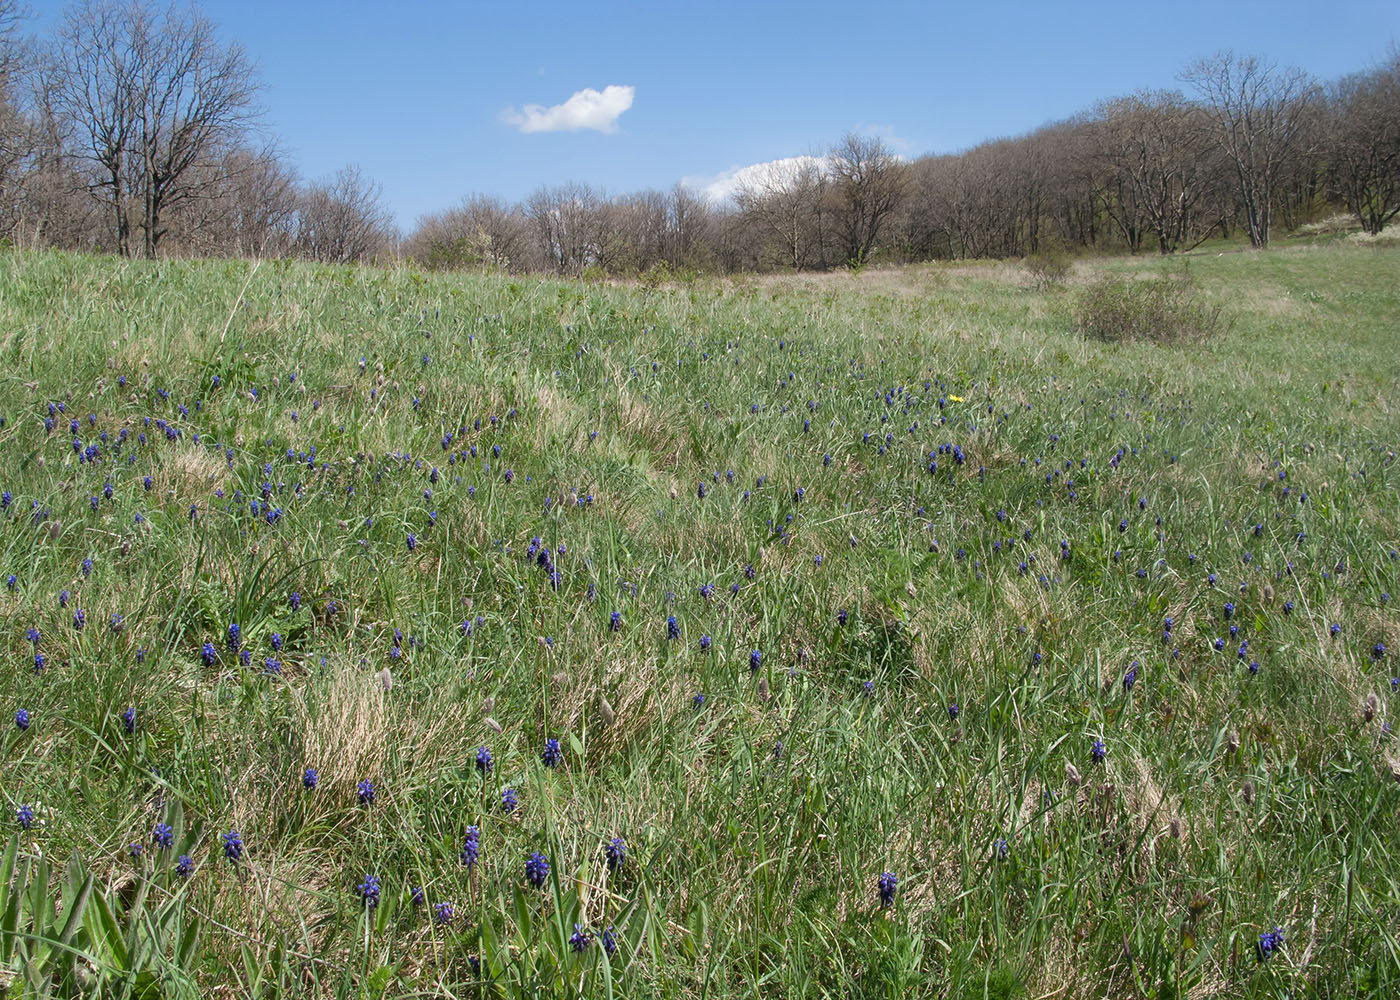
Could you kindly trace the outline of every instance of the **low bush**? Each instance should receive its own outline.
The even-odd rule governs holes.
[[[1072,257],[1061,248],[1053,247],[1040,250],[1024,258],[1023,263],[1036,289],[1043,292],[1062,285],[1070,273],[1072,266]]]
[[[1076,300],[1075,317],[1080,330],[1086,335],[1109,342],[1150,341],[1161,345],[1199,342],[1229,330],[1231,322],[1220,305],[1203,301],[1198,295],[1189,274],[1181,274],[1147,279],[1103,278],[1081,291]]]

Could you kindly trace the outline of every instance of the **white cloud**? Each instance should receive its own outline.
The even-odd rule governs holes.
[[[508,108],[502,113],[502,119],[523,133],[570,131],[590,129],[605,133],[615,132],[618,117],[632,106],[635,93],[634,86],[609,85],[600,91],[588,88],[575,92],[566,102],[549,107],[536,104],[526,104],[522,109]]]
[[[825,169],[826,158],[809,155],[800,155],[744,166],[732,167],[717,174],[683,177],[681,184],[719,206],[730,204],[738,191],[744,187],[779,189],[793,180],[806,168]]]
[[[887,124],[861,122],[856,125],[853,131],[858,135],[882,140],[888,148],[902,159],[914,148],[911,141],[897,134],[893,125]]]

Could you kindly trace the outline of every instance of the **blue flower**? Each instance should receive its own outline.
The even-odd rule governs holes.
[[[706,695],[702,693],[696,693],[692,699],[692,707],[697,710],[702,709],[706,702]]]
[[[559,741],[554,738],[547,738],[541,756],[542,763],[549,768],[557,768],[563,760],[563,756]]]
[[[227,638],[227,646],[231,651],[236,652],[239,650],[241,642],[241,630],[239,625],[235,622],[228,625]]]
[[[1105,759],[1107,752],[1107,747],[1103,740],[1096,738],[1091,745],[1091,757],[1096,763],[1101,762]]]
[[[454,916],[454,909],[451,903],[446,901],[440,901],[434,907],[434,921],[439,927],[444,927],[450,924]]]
[[[367,806],[374,804],[376,796],[375,785],[370,781],[366,779],[360,781],[357,786],[357,798],[360,805]]]
[[[956,721],[960,714],[960,706],[955,702],[949,704],[947,709],[950,721]]]
[[[239,834],[234,828],[222,836],[223,853],[230,863],[236,864],[241,860],[244,849],[243,842]]]
[[[137,714],[134,707],[128,707],[121,715],[125,732],[129,735],[134,734],[136,728],[137,718]]]
[[[619,611],[612,611],[610,617],[609,629],[613,632],[619,632],[622,624],[622,617]]]
[[[893,904],[898,884],[898,878],[893,872],[885,871],[880,875],[877,885],[881,908],[887,908]]]
[[[173,832],[172,827],[168,824],[162,822],[155,824],[152,833],[152,841],[159,849],[168,850],[172,846],[173,840]]]
[[[550,867],[548,860],[542,852],[534,851],[528,857],[525,864],[525,876],[528,882],[537,889],[543,888],[547,880]]]
[[[756,671],[761,667],[762,655],[760,651],[756,649],[751,651],[749,659],[749,664],[751,671]]]
[[[459,854],[459,858],[462,864],[470,868],[477,863],[480,853],[480,829],[476,826],[468,826],[465,832],[462,849]]]
[[[306,768],[302,779],[304,788],[309,791],[316,789],[319,782],[319,776],[316,768]]]
[[[21,804],[16,811],[16,819],[19,826],[24,830],[28,830],[32,827],[35,815],[33,807],[27,804]]]
[[[381,887],[379,877],[371,874],[365,876],[363,881],[357,886],[356,890],[364,906],[371,909],[377,907],[380,901]]]
[[[670,615],[667,619],[667,638],[670,640],[676,640],[680,638],[681,630],[675,615]]]
[[[201,648],[201,655],[204,665],[210,667],[214,666],[217,660],[217,653],[216,648],[213,643],[206,641]]]
[[[603,847],[608,867],[613,870],[619,870],[625,865],[627,848],[624,840],[620,837],[614,837]]]
[[[518,796],[514,789],[510,787],[505,787],[502,792],[502,811],[508,815],[513,813],[518,807]]]
[[[1260,934],[1255,947],[1257,961],[1261,963],[1268,960],[1284,943],[1284,938],[1281,928],[1275,926],[1272,931]]]
[[[493,765],[493,758],[489,747],[483,745],[478,748],[475,759],[475,763],[477,770],[481,771],[484,775],[490,772]]]
[[[581,953],[587,950],[591,942],[589,937],[580,924],[575,923],[573,932],[569,939],[569,944],[572,950],[577,953]]]
[[[600,936],[600,942],[605,952],[610,956],[616,953],[618,946],[616,937],[613,926],[609,926],[603,930]]]
[[[177,858],[176,873],[180,878],[187,878],[193,873],[194,865],[190,857],[182,854]]]
[[[707,634],[702,634],[699,641],[699,647],[702,652],[707,652],[710,650],[712,643],[711,637]]]
[[[21,708],[16,711],[14,716],[16,728],[22,731],[27,731],[31,723],[30,714],[26,709]]]

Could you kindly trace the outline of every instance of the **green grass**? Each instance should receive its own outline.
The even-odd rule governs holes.
[[[11,995],[470,996],[1390,997],[1400,984],[1400,752],[1389,729],[1400,634],[1396,465],[1400,248],[1329,243],[1270,251],[1080,262],[1068,286],[1035,293],[1018,265],[988,263],[645,287],[240,262],[128,262],[55,254],[0,257],[0,487],[14,497],[0,524],[0,663],[0,796],[9,851],[0,867],[0,983]],[[1076,290],[1101,274],[1182,269],[1233,321],[1228,334],[1189,349],[1087,342],[1072,327]],[[542,891],[524,882],[531,850],[552,866]],[[479,864],[458,860],[467,825],[481,828]],[[1286,943],[1262,964],[1254,944],[1277,924]],[[894,906],[879,906],[881,872],[898,874]],[[234,621],[252,660],[243,666],[225,639]],[[356,887],[378,875],[379,906],[364,908]],[[557,771],[539,760],[548,736],[565,752]],[[627,862],[610,870],[604,845],[624,838]],[[156,822],[173,826],[169,852],[150,843]],[[222,855],[228,830],[245,845],[237,865]],[[549,549],[557,582],[533,554]],[[592,945],[571,951],[575,923]]]

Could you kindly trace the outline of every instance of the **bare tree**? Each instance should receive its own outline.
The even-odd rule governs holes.
[[[1104,192],[1113,194],[1105,198],[1106,212],[1119,226],[1134,252],[1148,232],[1154,236],[1162,255],[1197,245],[1216,229],[1219,219],[1210,209],[1218,203],[1208,197],[1220,172],[1214,146],[1201,123],[1201,111],[1175,92],[1143,93],[1099,104],[1094,115],[1092,153]]]
[[[21,109],[16,85],[21,74],[21,45],[19,39],[20,14],[16,0],[0,0],[0,236],[10,236],[22,219],[24,186],[27,176],[27,163],[34,149],[35,141],[32,125]]]
[[[864,264],[876,244],[882,229],[901,204],[907,189],[907,171],[904,164],[877,138],[847,133],[828,152],[827,161],[832,183],[835,206],[834,221],[840,242],[840,249],[848,265]]]
[[[173,6],[159,12],[148,0],[85,0],[68,9],[53,44],[48,69],[53,104],[94,172],[90,191],[107,205],[120,253],[134,254],[133,229],[140,229],[142,255],[154,257],[167,230],[163,216],[174,206],[202,195],[217,180],[208,170],[195,169],[205,158],[241,141],[256,122],[256,83],[252,65],[238,45],[219,42],[214,24],[194,7],[183,13]]]
[[[1291,158],[1298,153],[1308,113],[1317,91],[1314,83],[1302,70],[1279,67],[1265,59],[1226,52],[1194,63],[1182,76],[1200,95],[1213,137],[1228,160],[1235,177],[1245,225],[1253,247],[1267,246],[1279,182]]]
[[[199,185],[202,195],[173,205],[169,215],[171,235],[165,244],[166,250],[183,254],[245,256],[275,256],[291,252],[298,193],[296,175],[275,148],[236,146],[217,158],[208,157],[191,169],[205,175],[192,178]]]
[[[822,158],[810,155],[768,164],[737,189],[734,197],[743,220],[757,231],[768,245],[777,262],[798,271],[826,267],[829,232],[827,196],[830,180],[827,166]]]
[[[405,245],[407,255],[423,266],[433,269],[477,268],[509,271],[518,270],[528,265],[526,224],[522,213],[500,199],[482,195],[467,197],[458,207],[422,217]]]
[[[325,263],[355,263],[371,259],[394,239],[392,218],[382,202],[382,187],[364,175],[357,166],[346,166],[328,180],[311,185],[300,197],[297,212],[295,249],[300,255]]]
[[[1343,78],[1329,94],[1327,136],[1332,186],[1368,233],[1375,234],[1400,213],[1400,53],[1396,53],[1385,66]]]

